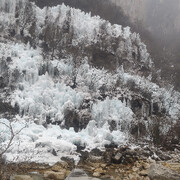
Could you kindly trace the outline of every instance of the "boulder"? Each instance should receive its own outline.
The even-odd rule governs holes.
[[[151,165],[149,170],[148,175],[151,180],[179,180],[180,178],[180,174],[176,173],[176,172],[169,169],[163,166],[164,165],[156,164],[155,163]]]
[[[44,177],[47,178],[55,180],[63,180],[67,177],[68,173],[64,170],[65,171],[57,172],[51,171],[47,171],[44,173]]]
[[[60,163],[56,163],[56,164],[52,166],[51,170],[57,172],[62,171],[62,169],[69,169],[69,166],[67,162],[62,162]]]
[[[121,163],[122,154],[121,153],[117,153],[113,158],[112,156],[112,162],[115,163]]]
[[[148,170],[143,170],[139,172],[139,175],[142,176],[147,176],[148,174]]]
[[[97,172],[101,174],[105,173],[103,172],[105,171],[101,168],[97,168],[96,170],[95,168],[95,172]]]
[[[167,163],[167,162],[163,164],[164,166],[170,169],[180,173],[180,163]]]
[[[94,172],[93,175],[95,177],[100,177],[102,175],[98,172]]]

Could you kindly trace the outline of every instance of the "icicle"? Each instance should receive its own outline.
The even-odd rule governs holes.
[[[124,68],[122,63],[121,68],[121,74],[124,74]]]
[[[163,103],[159,102],[159,112],[163,111],[162,110],[162,104]]]
[[[148,103],[146,106],[146,116],[147,118],[150,114],[150,108]]]
[[[142,101],[142,104],[141,113],[143,117],[146,117],[144,109],[144,103]]]
[[[150,115],[154,114],[153,113],[153,98],[151,101],[151,109],[150,113],[152,113]]]

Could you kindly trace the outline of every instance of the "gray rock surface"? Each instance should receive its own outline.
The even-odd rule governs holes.
[[[155,163],[151,165],[149,170],[148,175],[151,180],[180,180],[180,174],[176,173],[176,172],[169,169],[159,164],[155,164]]]

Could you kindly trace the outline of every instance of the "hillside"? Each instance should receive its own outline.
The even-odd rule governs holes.
[[[164,148],[173,150],[179,146],[180,93],[174,90],[172,85],[165,87],[144,44],[138,34],[131,32],[130,27],[124,27],[116,24],[112,24],[98,16],[93,16],[78,9],[72,8],[63,4],[52,7],[45,7],[41,9],[34,4],[26,0],[0,0],[0,87],[1,95],[0,99],[1,149],[8,145],[11,134],[8,127],[12,127],[17,134],[10,149],[4,155],[8,161],[14,161],[21,162],[27,159],[31,162],[55,164],[63,157],[72,157],[77,164],[81,156],[76,152],[80,147],[88,152],[96,148],[103,150],[108,146],[120,147],[125,145],[136,146],[139,142],[160,145]]]

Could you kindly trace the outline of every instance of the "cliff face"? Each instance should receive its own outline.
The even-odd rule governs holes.
[[[118,0],[110,0],[114,3],[119,6],[124,10],[125,14],[127,14],[133,22],[137,22],[139,21],[148,28],[151,32],[156,33],[159,35],[160,32],[166,35],[172,34],[174,32],[180,32],[180,2],[177,0],[158,0],[154,1],[150,0],[134,0],[130,1]]]
[[[38,124],[46,126],[51,123],[58,126],[57,137],[59,131],[72,133],[77,138],[72,140],[65,137],[64,138],[72,143],[90,146],[86,141],[93,137],[92,143],[94,147],[102,146],[112,143],[122,143],[119,139],[124,138],[125,135],[132,134],[137,137],[140,135],[146,137],[147,135],[155,141],[172,132],[172,128],[178,125],[180,116],[180,94],[171,88],[160,87],[155,81],[160,84],[160,80],[155,72],[153,63],[144,43],[142,43],[138,34],[131,32],[129,27],[123,27],[119,25],[113,25],[97,16],[92,17],[91,15],[65,5],[59,5],[55,7],[40,9],[36,5],[25,0],[0,0],[1,8],[0,14],[1,38],[0,47],[1,105],[3,106],[7,105],[12,111],[1,109],[1,117],[6,118],[12,118],[18,114],[18,119],[32,121]],[[82,141],[81,138],[84,133],[89,137]],[[158,129],[158,136],[154,132],[154,127]],[[178,136],[178,128],[175,132],[174,138]],[[72,129],[80,131],[77,135]],[[37,128],[38,125],[32,125]]]

